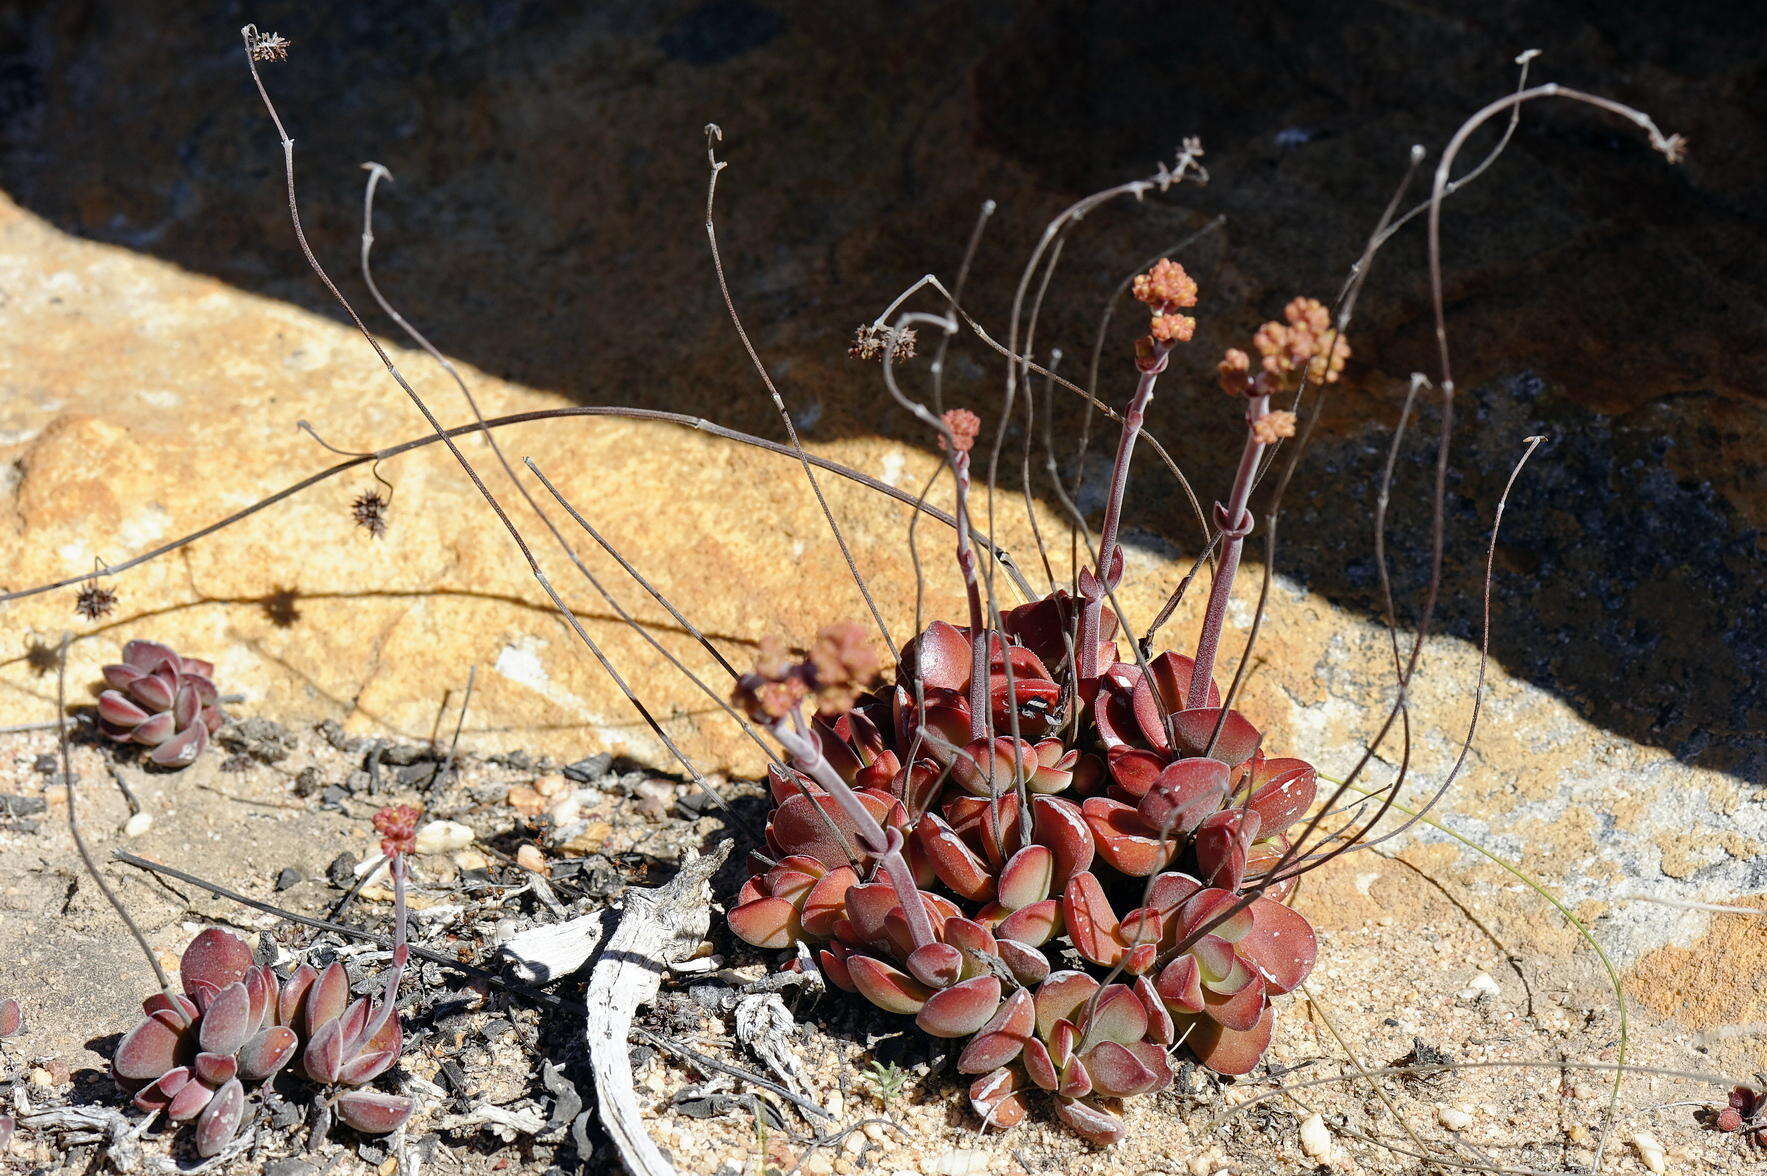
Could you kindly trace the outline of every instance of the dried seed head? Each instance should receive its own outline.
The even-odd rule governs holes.
[[[1292,437],[1295,431],[1295,415],[1291,412],[1278,410],[1265,413],[1254,421],[1251,426],[1252,435],[1260,444],[1269,445],[1280,439]]]
[[[351,503],[352,516],[357,525],[368,531],[373,538],[383,537],[387,529],[390,504],[377,488],[362,491]]]
[[[868,324],[858,328],[848,352],[849,357],[867,360],[878,359],[887,351],[894,362],[911,359],[916,355],[917,335],[913,328],[897,329],[880,324]]]
[[[111,614],[118,599],[116,592],[92,580],[81,587],[76,597],[75,611],[87,620],[96,620]]]
[[[410,854],[415,852],[415,838],[420,809],[407,803],[380,809],[372,818],[373,827],[381,836],[381,850],[389,859],[397,854]]]
[[[940,443],[942,448],[948,445],[954,446],[957,452],[971,452],[981,426],[980,418],[972,411],[965,409],[953,409],[943,413],[942,421],[952,434],[950,442],[941,436]]]
[[[866,629],[856,621],[842,621],[826,627],[819,632],[811,647],[808,664],[813,676],[819,711],[826,715],[834,715],[850,709],[862,694],[873,685],[880,668],[879,658],[870,643]]]
[[[286,61],[288,52],[293,42],[274,32],[266,34],[258,33],[254,28],[249,37],[249,50],[252,60],[258,62],[277,62]]]
[[[1154,338],[1163,342],[1188,342],[1192,338],[1196,325],[1196,320],[1188,316],[1168,313],[1155,315],[1151,320],[1150,333]]]
[[[1182,266],[1167,259],[1161,259],[1147,273],[1136,276],[1132,284],[1132,293],[1135,298],[1157,311],[1176,308],[1188,308],[1196,305],[1198,287]]]

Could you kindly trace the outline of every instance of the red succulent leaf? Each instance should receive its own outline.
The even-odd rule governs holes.
[[[218,1154],[234,1137],[244,1113],[244,1089],[236,1077],[222,1084],[208,1103],[197,1122],[195,1134],[195,1146],[199,1155],[207,1158]]]
[[[115,690],[107,690],[100,694],[97,706],[100,717],[106,722],[120,728],[134,728],[145,722],[151,714]]]
[[[1045,678],[1028,676],[1015,666],[1010,692],[1006,675],[998,672],[990,675],[989,697],[991,714],[996,730],[1012,732],[1015,726],[1020,737],[1039,738],[1059,725],[1061,717],[1059,712],[1062,690],[1056,683]],[[1029,656],[1025,650],[1017,653]]]
[[[1159,996],[1166,1005],[1186,1014],[1200,1013],[1204,1005],[1200,968],[1195,956],[1187,953],[1172,960],[1161,972],[1154,984]]]
[[[163,671],[149,674],[138,679],[130,686],[130,695],[150,712],[170,711],[174,705],[178,684],[174,674]]]
[[[985,859],[998,867],[1022,841],[1019,835],[1020,811],[1017,795],[1011,794],[996,798],[985,798],[957,792],[948,798],[942,807],[945,818],[956,832]],[[1037,797],[1032,804],[1038,804],[1049,798]]]
[[[1045,796],[1032,798],[1033,829],[1037,843],[1047,847],[1055,857],[1050,893],[1063,889],[1072,877],[1090,868],[1095,852],[1094,842],[1080,806],[1066,800]]]
[[[1023,1121],[1027,1110],[1021,1092],[1023,1078],[1016,1069],[1003,1066],[979,1078],[971,1084],[969,1093],[972,1107],[982,1118],[985,1124],[1003,1128],[1010,1128]]]
[[[999,736],[991,740],[975,740],[965,744],[953,763],[952,775],[956,782],[970,794],[981,797],[1000,796],[1016,789],[1018,779],[1031,777],[1041,766],[1035,746],[1028,741],[1007,736]]]
[[[1109,769],[1112,780],[1125,796],[1137,801],[1147,794],[1167,762],[1166,754],[1120,744],[1108,751]]]
[[[238,1060],[234,1055],[205,1052],[196,1054],[192,1068],[196,1076],[213,1087],[219,1087],[234,1077],[238,1072]]]
[[[165,645],[155,642],[137,639],[126,642],[122,654],[124,663],[145,673],[155,672],[163,664],[179,665],[181,660],[172,649]]]
[[[266,965],[259,964],[247,969],[242,979],[248,996],[248,1023],[254,1032],[271,1022],[274,1013],[275,999],[278,989],[278,982],[272,970]]]
[[[1262,837],[1247,848],[1246,877],[1265,879],[1290,849],[1290,844],[1286,836],[1278,835],[1273,837]],[[1283,901],[1294,889],[1298,879],[1292,874],[1273,883],[1265,883],[1261,894],[1275,901]]]
[[[1141,674],[1137,666],[1119,663],[1105,670],[1098,681],[1098,691],[1092,703],[1093,723],[1107,751],[1123,746],[1137,746],[1142,738],[1132,704],[1133,692]]]
[[[177,1065],[192,1052],[184,1040],[185,1023],[181,1024],[175,1011],[161,1010],[153,1013],[140,1022],[121,1039],[113,1059],[113,1072],[118,1079],[128,1082],[146,1082],[157,1078]]]
[[[947,822],[936,814],[928,813],[921,817],[914,830],[915,843],[925,855],[938,879],[968,901],[986,901],[995,895],[995,879],[987,865],[968,847]]]
[[[1150,1021],[1148,1011],[1134,990],[1124,984],[1109,984],[1098,995],[1086,1024],[1085,1035],[1093,1041],[1106,1040],[1125,1044],[1141,1040],[1148,1031]]]
[[[1131,976],[1138,977],[1152,968],[1158,959],[1158,946],[1154,943],[1141,943],[1128,951],[1122,962],[1123,970]]]
[[[219,989],[241,979],[254,962],[251,949],[237,936],[217,928],[210,928],[197,935],[187,947],[181,958],[180,971],[184,993],[195,996],[193,984],[199,981],[208,983]]]
[[[1137,674],[1131,697],[1131,707],[1143,740],[1156,750],[1169,751],[1170,747],[1166,732],[1165,716],[1178,714],[1186,709],[1189,685],[1194,669],[1193,659],[1167,651],[1149,661],[1151,675]],[[1220,705],[1219,691],[1211,681],[1208,691],[1209,699],[1201,705],[1216,707]]]
[[[844,961],[848,974],[859,993],[885,1011],[903,1014],[916,1014],[933,994],[932,990],[902,971],[873,957],[854,953]]]
[[[231,1055],[248,1039],[255,1027],[250,1018],[249,999],[245,985],[236,980],[220,990],[208,1005],[198,1026],[198,1040],[202,1049],[214,1053]]]
[[[138,741],[156,744],[148,754],[149,761],[163,767],[184,767],[195,761],[207,747],[209,735],[208,727],[199,723],[184,727],[160,741],[143,737],[142,733],[161,718],[174,722],[173,715],[163,714],[155,717],[136,729]]]
[[[1096,1092],[1109,1097],[1125,1097],[1143,1093],[1156,1089],[1161,1085],[1160,1076],[1142,1063],[1141,1059],[1119,1042],[1103,1041],[1089,1049],[1084,1057],[1084,1063]]]
[[[1091,797],[1082,804],[1082,813],[1091,831],[1098,855],[1111,867],[1132,877],[1144,877],[1156,873],[1169,862],[1177,847],[1174,839],[1160,840],[1156,830],[1150,828],[1135,809],[1119,801],[1104,797]]]
[[[1034,1084],[1046,1091],[1054,1091],[1059,1084],[1059,1075],[1047,1048],[1040,1038],[1033,1036],[1025,1042],[1022,1061],[1025,1073]]]
[[[115,690],[125,693],[133,683],[146,675],[144,670],[125,664],[110,664],[102,667],[101,672],[107,684]]]
[[[799,915],[803,931],[812,939],[823,940],[833,935],[835,922],[845,911],[847,889],[858,882],[858,874],[849,866],[841,866],[824,874],[810,890],[804,899]]]
[[[1139,804],[1138,810],[1147,826],[1170,836],[1193,833],[1203,820],[1218,809],[1228,790],[1230,770],[1226,764],[1216,759],[1196,757],[1177,760],[1162,769]]]
[[[1081,873],[1070,880],[1064,892],[1062,904],[1068,935],[1076,950],[1089,962],[1107,967],[1117,964],[1125,949],[1116,936],[1118,921],[1097,878],[1090,873]]]
[[[1067,749],[1058,739],[1044,739],[1036,744],[1037,765],[1027,781],[1027,787],[1032,793],[1047,794],[1065,791],[1073,785],[1075,772],[1081,761],[1079,749]]]
[[[319,976],[318,971],[304,962],[296,968],[282,984],[276,1000],[275,1020],[278,1025],[293,1026],[302,1010],[302,1003],[309,990]]]
[[[851,978],[846,962],[851,953],[849,949],[838,941],[818,953],[817,962],[825,977],[837,987],[848,992],[858,992],[857,986]]]
[[[193,1078],[188,1067],[180,1066],[169,1070],[136,1093],[132,1101],[137,1108],[151,1113],[165,1110],[172,1100]]]
[[[1029,944],[1010,938],[997,939],[996,954],[1020,984],[1030,987],[1040,984],[1050,973],[1050,966],[1046,956]]]
[[[388,1134],[398,1129],[410,1116],[414,1108],[413,1100],[407,1097],[368,1090],[352,1090],[341,1095],[335,1104],[339,1115],[349,1126],[367,1134]]]
[[[286,1026],[276,1025],[262,1029],[238,1051],[239,1075],[245,1080],[260,1081],[277,1072],[293,1058],[299,1043],[296,1034]]]
[[[1209,924],[1225,915],[1242,901],[1241,896],[1233,892],[1217,888],[1207,888],[1197,892],[1186,901],[1181,911],[1177,925],[1178,937],[1185,938],[1208,926],[1208,933],[1231,943],[1240,941],[1254,927],[1254,916],[1250,905],[1236,912],[1209,928]]]
[[[181,993],[165,991],[148,996],[142,1002],[143,1014],[150,1014],[161,1011],[172,1012],[180,1028],[188,1026],[198,1016],[199,1011],[194,1001]],[[0,1019],[3,1019],[3,1010],[0,1010]]]
[[[1238,944],[1239,954],[1261,975],[1270,989],[1278,993],[1288,993],[1304,981],[1316,962],[1318,946],[1316,935],[1310,923],[1303,915],[1280,903],[1260,896],[1249,909],[1254,923]]]
[[[1187,1043],[1202,1063],[1215,1072],[1226,1075],[1241,1075],[1251,1072],[1268,1047],[1272,1034],[1273,1009],[1266,1006],[1256,1024],[1249,1030],[1232,1030],[1206,1017],[1198,1019]]]
[[[1135,979],[1134,990],[1148,1015],[1149,1022],[1146,1034],[1147,1040],[1162,1045],[1171,1045],[1175,1039],[1175,1025],[1154,984],[1144,974]]]
[[[1192,840],[1203,880],[1211,886],[1237,892],[1244,878],[1248,848],[1259,832],[1259,819],[1256,814],[1243,809],[1227,809],[1210,816],[1198,828]]]
[[[905,961],[907,971],[917,979],[930,987],[941,988],[955,984],[962,974],[966,960],[964,955],[958,948],[943,942],[927,943],[907,953]]]
[[[1252,757],[1261,743],[1261,733],[1237,711],[1229,710],[1219,735],[1215,738],[1215,729],[1221,713],[1219,706],[1184,710],[1172,717],[1180,748],[1192,755],[1206,754],[1236,767]],[[1213,736],[1215,740],[1212,750],[1208,747]]]
[[[1034,1002],[1029,992],[1022,988],[1015,990],[1001,1003],[991,1019],[968,1042],[958,1059],[959,1073],[981,1074],[1007,1064],[1017,1058],[1035,1026]]]
[[[857,840],[855,824],[834,798],[824,794],[787,796],[775,809],[769,822],[769,830],[784,853],[811,856],[830,869],[852,862],[855,857],[866,860]],[[880,823],[888,815],[893,802],[874,793],[855,792],[861,803]]]
[[[1051,974],[1037,989],[1034,1000],[1037,1034],[1055,1047],[1055,1025],[1060,1021],[1075,1021],[1079,1011],[1099,988],[1099,982],[1087,973],[1074,970],[1062,970]],[[1066,1059],[1058,1057],[1058,1066]]]
[[[740,904],[728,912],[727,920],[732,930],[746,942],[764,949],[785,949],[800,936],[802,928],[799,922],[797,909],[784,899],[768,896]]]
[[[948,1038],[965,1037],[975,1033],[991,1020],[1000,1007],[1001,982],[990,975],[967,980],[932,994],[916,1014],[916,1025],[933,1036]]]
[[[1017,910],[1048,898],[1054,889],[1055,857],[1053,851],[1043,845],[1034,843],[1022,848],[1010,858],[1000,871],[999,892],[1000,903],[1009,909]]]
[[[1170,918],[1194,894],[1203,887],[1199,881],[1182,872],[1170,871],[1158,875],[1149,886],[1147,896],[1148,906],[1160,911],[1163,917]]]
[[[1234,994],[1256,981],[1256,975],[1235,951],[1233,945],[1215,935],[1204,935],[1190,948],[1190,953],[1196,957],[1201,971],[1201,980],[1205,993],[1211,991],[1224,995]]]
[[[1123,1138],[1126,1130],[1122,1119],[1110,1112],[1071,1097],[1058,1097],[1056,1101],[1056,1115],[1065,1125],[1094,1145],[1104,1147],[1113,1145]]]
[[[1080,1034],[1073,1020],[1062,1018],[1053,1022],[1046,1037],[1049,1052],[1052,1060],[1065,1079],[1068,1069],[1075,1060],[1074,1053],[1080,1042]]]
[[[396,1059],[399,1054],[391,1049],[360,1053],[345,1064],[340,1074],[339,1082],[344,1085],[357,1086],[365,1084],[386,1071]]]
[[[1082,1098],[1093,1093],[1093,1083],[1089,1070],[1079,1057],[1071,1057],[1061,1069],[1057,1092],[1062,1098]]]
[[[1263,983],[1254,976],[1247,984],[1231,994],[1218,993],[1205,984],[1203,991],[1205,1014],[1229,1030],[1251,1030],[1268,1004]]]
[[[1063,929],[1062,905],[1056,899],[1045,899],[1013,912],[1000,921],[993,929],[997,937],[1018,941],[1033,947],[1042,945]]]
[[[902,651],[900,679],[906,685],[918,676],[927,688],[962,691],[969,683],[973,647],[970,638],[945,621],[935,621]]]
[[[0,1040],[19,1034],[23,1025],[22,1009],[17,1000],[12,998],[0,998]],[[144,1012],[152,1012],[153,1010],[144,1006]]]
[[[341,1018],[334,1018],[322,1024],[310,1037],[302,1056],[302,1066],[309,1077],[318,1082],[328,1084],[335,1083],[340,1075],[345,1058],[343,1025]]]
[[[1267,759],[1258,764],[1253,773],[1254,790],[1244,806],[1260,815],[1260,836],[1269,837],[1284,831],[1303,815],[1312,804],[1317,792],[1316,772],[1312,766],[1298,759]]]
[[[171,1097],[165,1108],[166,1117],[175,1122],[184,1122],[200,1114],[213,1098],[214,1089],[193,1076],[191,1080],[186,1083]]]

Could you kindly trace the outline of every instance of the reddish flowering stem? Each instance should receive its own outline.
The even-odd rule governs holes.
[[[1155,341],[1152,361],[1141,373],[1136,390],[1124,415],[1100,537],[1097,576],[1103,588],[1115,588],[1116,578],[1111,569],[1121,557],[1118,539],[1122,509],[1133,452],[1144,423],[1146,408],[1151,401],[1158,378],[1165,368],[1167,357],[1175,344],[1171,341]],[[1077,677],[1082,683],[1099,677],[1098,650],[1101,640],[1102,613],[1105,592],[1101,590],[1095,595],[1087,595],[1081,614],[1075,654]]]
[[[988,737],[989,718],[988,633],[973,549],[970,539],[968,496],[970,484],[970,452],[962,449],[950,453],[956,488],[956,556],[965,584],[968,600],[972,649],[969,695],[971,739],[980,740]]]
[[[1222,627],[1245,540],[1252,528],[1253,520],[1247,508],[1260,458],[1265,446],[1257,437],[1251,425],[1267,411],[1268,395],[1255,395],[1248,398],[1246,440],[1228,504],[1225,508],[1216,504],[1216,520],[1222,537],[1222,550],[1218,571],[1213,581],[1198,642],[1194,668],[1186,698],[1200,701],[1189,705],[1206,705]]]
[[[772,722],[769,729],[792,757],[794,765],[823,787],[853,823],[862,849],[876,857],[895,890],[913,941],[917,949],[937,940],[912,871],[902,853],[903,840],[900,831],[880,826],[852,789],[826,759],[815,736],[805,728],[801,714],[794,710],[789,716]]]

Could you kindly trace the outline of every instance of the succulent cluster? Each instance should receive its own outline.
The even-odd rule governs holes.
[[[969,625],[934,622],[903,649],[893,684],[877,686],[851,623],[825,632],[802,662],[771,645],[735,697],[787,749],[790,765],[773,767],[766,851],[757,853],[728,921],[738,936],[761,948],[809,947],[827,979],[941,1038],[966,1039],[957,1058],[975,1108],[989,1122],[1007,1127],[1023,1119],[1033,1092],[1047,1093],[1062,1121],[1096,1144],[1115,1142],[1125,1129],[1112,1101],[1166,1088],[1179,1046],[1222,1075],[1249,1073],[1271,1042],[1274,998],[1296,989],[1314,966],[1318,942],[1308,921],[1283,902],[1304,864],[1288,833],[1315,803],[1316,773],[1306,761],[1268,754],[1260,730],[1222,694],[1212,670],[1241,546],[1253,523],[1247,503],[1265,447],[1292,433],[1292,415],[1268,410],[1270,394],[1306,378],[1335,379],[1347,349],[1318,304],[1298,299],[1257,337],[1261,365],[1234,351],[1220,364],[1222,386],[1245,395],[1246,448],[1227,505],[1216,504],[1220,559],[1195,657],[1120,645],[1110,599],[1124,572],[1117,536],[1128,465],[1146,408],[1173,349],[1193,336],[1197,286],[1179,265],[1163,260],[1132,284],[1150,319],[1134,357],[1140,380],[1124,420],[1096,561],[1066,590],[1000,612],[983,599],[966,521],[972,413],[946,414],[941,442],[958,493],[957,561],[969,594]]]
[[[395,1063],[402,1050],[402,1028],[388,996],[380,1000],[351,996],[344,965],[334,962],[321,972],[304,963],[285,978],[254,960],[249,946],[226,930],[210,929],[199,934],[185,950],[180,965],[181,991],[156,993],[143,1001],[144,1018],[121,1040],[113,1059],[113,1075],[143,1111],[162,1112],[173,1122],[196,1121],[195,1146],[200,1155],[213,1156],[233,1138],[245,1112],[245,1084],[265,1082],[291,1064],[300,1075],[333,1091],[330,1103],[345,1122],[366,1133],[388,1133],[402,1124],[413,1109],[410,1099],[366,1087]]]
[[[1715,1112],[1709,1120],[1714,1129],[1728,1133],[1740,1134],[1756,1147],[1767,1149],[1767,1093],[1739,1084],[1728,1092],[1726,1105]]]
[[[99,694],[98,709],[101,730],[112,740],[146,745],[149,760],[164,767],[183,768],[196,761],[226,718],[213,680],[214,665],[201,659],[182,657],[161,643],[133,639],[124,646],[122,663],[103,666],[102,673],[110,688]]]

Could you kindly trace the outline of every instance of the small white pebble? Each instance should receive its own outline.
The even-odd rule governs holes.
[[[934,1157],[923,1161],[920,1168],[924,1176],[977,1176],[988,1171],[992,1158],[991,1153],[976,1149],[952,1149]]]
[[[1437,1117],[1442,1126],[1453,1131],[1464,1131],[1471,1126],[1474,1117],[1467,1112],[1450,1107],[1437,1107]]]
[[[1649,1133],[1641,1132],[1632,1135],[1632,1143],[1637,1150],[1643,1164],[1652,1173],[1661,1174],[1666,1172],[1665,1152],[1662,1144]]]
[[[541,874],[548,872],[544,856],[536,846],[530,843],[522,845],[518,850],[515,856],[517,866],[530,872]]]
[[[1464,1001],[1475,1001],[1486,998],[1494,998],[1501,992],[1500,986],[1488,973],[1480,972],[1469,981],[1468,985],[1457,993],[1458,998]]]
[[[421,855],[448,853],[466,848],[473,841],[474,835],[470,827],[453,821],[437,820],[426,823],[415,835],[415,852]]]
[[[887,1142],[886,1130],[882,1123],[871,1121],[864,1124],[863,1131],[866,1138],[877,1144],[883,1144]]]
[[[151,828],[153,821],[152,815],[144,811],[131,815],[125,824],[123,831],[126,836],[131,838],[138,837],[144,834]]]
[[[566,796],[555,804],[551,809],[549,814],[555,828],[562,829],[567,826],[574,824],[581,816],[581,803],[573,796]]]
[[[870,1144],[863,1132],[856,1131],[847,1135],[842,1145],[844,1151],[849,1155],[856,1156]]]
[[[824,1100],[824,1108],[832,1115],[837,1118],[841,1116],[845,1108],[844,1095],[838,1090],[832,1090]],[[717,959],[716,955],[708,958]]]
[[[1325,1160],[1330,1156],[1333,1145],[1332,1137],[1321,1115],[1315,1112],[1302,1121],[1299,1128],[1299,1135],[1302,1148],[1306,1155],[1314,1159]]]

